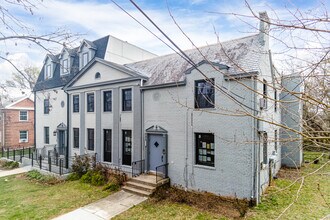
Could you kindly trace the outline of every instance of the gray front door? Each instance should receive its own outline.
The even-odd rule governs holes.
[[[156,171],[156,167],[160,165],[166,164],[167,162],[166,136],[161,134],[149,134],[148,142],[149,148],[149,170],[154,171]]]
[[[60,155],[65,155],[66,151],[65,153],[65,131],[63,130],[59,130],[58,135],[59,135],[58,138],[58,150]]]

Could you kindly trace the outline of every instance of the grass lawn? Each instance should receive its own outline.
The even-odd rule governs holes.
[[[46,185],[26,180],[21,174],[16,176],[12,176],[0,178],[0,219],[49,219],[68,212],[82,206],[107,196],[110,193],[102,190],[102,187],[95,187],[88,184],[81,183],[78,181],[68,181],[53,185]]]
[[[269,187],[266,193],[262,198],[262,203],[256,207],[249,210],[245,217],[247,219],[275,219],[296,199],[297,193],[303,178],[303,184],[300,190],[299,196],[296,202],[285,211],[280,219],[320,219],[330,214],[330,166],[329,159],[324,156],[317,164],[309,163],[299,170],[291,169],[282,169],[279,174],[279,178],[275,180],[273,186]],[[180,203],[175,203],[167,201],[156,202],[151,199],[123,213],[115,218],[115,220],[134,219],[230,219],[233,215],[220,214],[207,212],[203,210]],[[312,161],[320,155],[320,153],[305,152],[305,160]],[[312,172],[320,168],[315,174],[309,175]]]

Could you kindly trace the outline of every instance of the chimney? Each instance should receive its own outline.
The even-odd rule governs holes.
[[[270,26],[268,22],[269,22],[269,18],[267,12],[265,11],[263,12],[259,12],[259,17],[260,25],[259,27],[260,43],[263,45],[269,46],[269,32]]]

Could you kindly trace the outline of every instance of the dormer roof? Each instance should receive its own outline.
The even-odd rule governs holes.
[[[61,59],[64,52],[67,52],[69,55],[70,56],[72,57],[76,55],[77,49],[78,48],[69,49],[71,48],[64,47],[63,48],[59,56],[60,60]]]
[[[44,63],[46,63],[49,58],[52,62],[58,62],[59,58],[59,56],[57,55],[47,54],[43,62]]]
[[[97,46],[92,42],[88,40],[84,39],[78,49],[78,51],[79,53],[84,45],[85,45],[90,49],[97,50]]]

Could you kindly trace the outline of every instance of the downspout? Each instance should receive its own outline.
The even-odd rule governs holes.
[[[143,85],[143,79],[141,79],[140,84],[141,100],[141,159],[142,161],[145,157],[146,158],[144,154],[145,154],[144,150],[145,146],[145,142],[144,129],[144,92],[141,88]],[[146,162],[145,160],[144,168],[143,172],[147,171],[146,170]]]
[[[69,120],[69,103],[70,105],[69,100],[69,94],[66,92],[68,91],[62,90],[66,93],[67,97],[67,106],[66,104],[67,108],[67,134],[66,143],[67,141],[66,146],[66,162],[65,166],[67,170],[69,167],[69,160],[68,162],[69,158],[69,127],[70,129]]]
[[[2,110],[2,120],[3,124],[2,122],[3,129],[1,130],[3,130],[2,139],[3,143],[2,141],[2,147],[5,147],[5,112],[6,111]]]
[[[37,148],[36,143],[37,145],[36,140],[36,133],[37,135],[36,130],[36,120],[37,122],[36,117],[36,91],[34,91],[34,141],[35,149]]]

